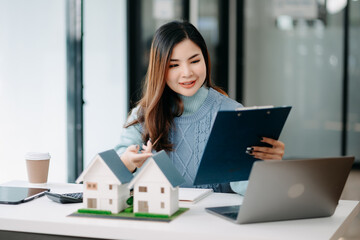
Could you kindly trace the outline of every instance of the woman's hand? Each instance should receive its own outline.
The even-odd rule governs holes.
[[[261,141],[262,142],[272,145],[272,147],[263,147],[255,146],[247,148],[247,152],[248,154],[253,156],[258,159],[267,160],[281,160],[284,154],[285,149],[285,145],[283,142],[269,138],[263,137]]]
[[[152,144],[150,138],[147,143],[147,145],[144,144],[143,143],[141,152],[144,153],[151,153],[152,151]]]
[[[130,145],[121,156],[120,158],[124,164],[128,169],[131,172],[133,172],[138,168],[142,166],[146,159],[152,156],[152,145],[150,141],[150,139],[145,146],[145,143],[142,147],[143,149],[140,154],[139,151],[139,145]]]

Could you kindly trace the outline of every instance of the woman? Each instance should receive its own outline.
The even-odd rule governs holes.
[[[185,22],[170,22],[160,27],[155,33],[151,47],[149,62],[142,99],[138,103],[137,107],[133,109],[130,115],[121,135],[120,144],[115,148],[126,167],[132,172],[141,166],[148,157],[152,155],[152,151],[166,150],[174,165],[183,176],[186,182],[182,187],[194,187],[192,184],[197,170],[208,138],[218,110],[233,110],[243,105],[227,97],[225,93],[211,82],[210,66],[210,59],[204,39],[198,31],[192,24]],[[263,142],[269,143],[272,147],[263,147],[253,146],[247,153],[259,159],[282,159],[284,152],[284,146],[282,142],[267,138],[262,138]],[[246,182],[231,183],[231,190],[229,184],[216,184],[196,187],[212,188],[216,191],[226,192],[233,191],[240,193],[244,193],[246,186]]]

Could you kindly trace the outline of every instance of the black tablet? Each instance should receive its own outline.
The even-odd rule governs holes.
[[[51,190],[49,189],[43,188],[23,187],[16,187],[0,186],[0,204],[17,204],[27,202],[34,199],[44,195],[45,192]]]
[[[265,146],[266,144],[260,142],[261,137],[267,137],[278,140],[292,106],[282,106],[284,107],[247,108],[231,111],[219,111],[217,115],[214,123],[206,146],[194,181],[194,185],[221,183],[236,181],[247,180],[251,170],[253,162],[259,160],[250,155],[246,154],[247,147],[256,146]]]

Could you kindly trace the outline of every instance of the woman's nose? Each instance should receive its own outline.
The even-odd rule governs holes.
[[[191,77],[193,74],[191,67],[192,66],[190,66],[186,64],[186,65],[183,66],[182,73],[183,77],[186,78]]]

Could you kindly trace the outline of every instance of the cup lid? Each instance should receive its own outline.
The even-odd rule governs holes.
[[[29,152],[25,155],[25,159],[30,160],[46,160],[51,158],[50,154],[47,152]]]

